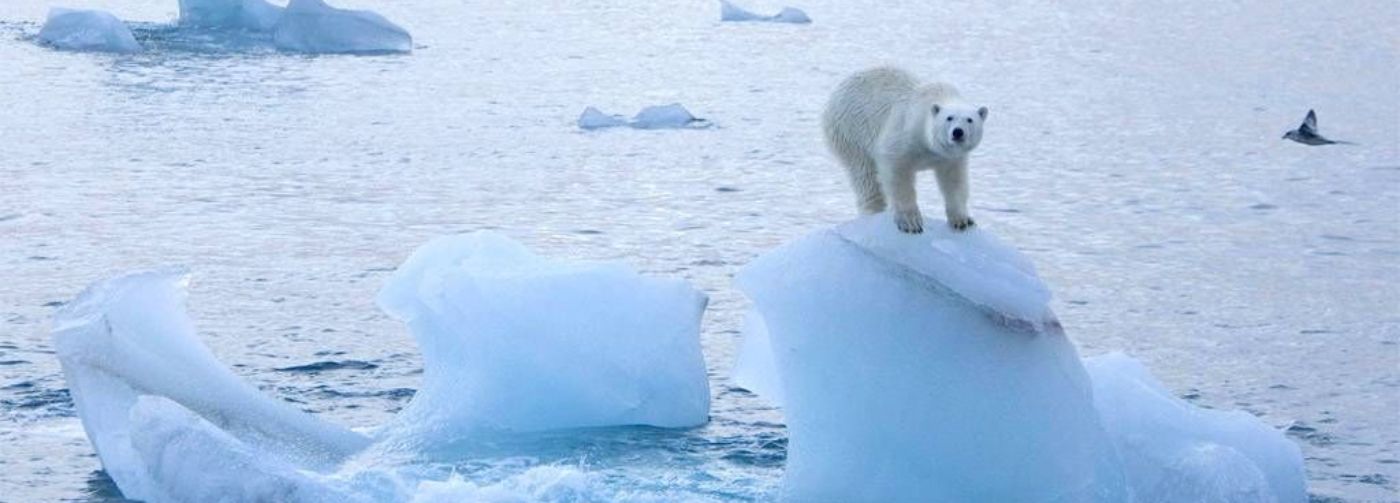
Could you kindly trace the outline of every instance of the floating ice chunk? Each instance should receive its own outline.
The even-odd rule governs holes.
[[[179,5],[180,14],[179,23],[186,26],[243,29],[255,31],[270,31],[280,19],[284,9],[263,0],[180,0]]]
[[[632,128],[643,129],[690,128],[703,128],[709,126],[709,122],[694,116],[680,104],[673,103],[668,105],[652,106],[641,109],[629,124]]]
[[[1202,502],[1307,502],[1303,464],[1300,448],[1281,433],[1246,412],[1201,409],[1173,396],[1138,362],[1122,354],[1109,354],[1084,361],[1093,381],[1095,402],[1125,466],[1128,479],[1139,502],[1197,501]]]
[[[160,496],[148,496],[142,499],[149,501],[237,501],[340,502],[369,501],[364,498],[333,488],[314,475],[308,474],[278,458],[267,454],[235,438],[198,415],[166,398],[151,396],[140,396],[130,411],[131,444],[144,462],[146,472]]]
[[[1048,310],[1036,310],[1036,324],[995,308],[1022,304],[996,297],[1023,293],[1002,289],[971,295],[956,290],[981,281],[991,284],[1039,285],[1016,252],[979,233],[942,234],[944,223],[929,221],[920,236],[885,232],[889,218],[866,218],[833,230],[820,231],[759,257],[739,274],[738,285],[753,301],[762,325],[750,324],[751,330],[765,329],[780,380],[789,440],[783,497],[795,501],[1126,501],[1127,494],[1120,463],[1094,409],[1090,382],[1074,349]],[[944,283],[945,268],[921,257],[965,258],[973,268],[958,286]],[[970,296],[994,302],[970,303]]]
[[[594,107],[589,106],[582,113],[578,120],[578,127],[587,130],[624,126],[628,123],[622,116],[616,115],[606,114]]]
[[[721,21],[737,22],[742,21],[762,21],[799,24],[806,24],[812,21],[803,10],[791,7],[784,7],[777,15],[765,16],[754,13],[739,7],[726,0],[720,0],[721,6]]]
[[[707,299],[682,280],[643,277],[624,264],[555,261],[537,256],[519,244],[494,233],[479,233],[438,238],[420,247],[390,278],[377,297],[382,309],[407,323],[422,351],[425,365],[422,388],[396,419],[390,434],[424,435],[436,439],[462,437],[485,432],[523,432],[612,425],[695,426],[707,421],[709,398],[707,378],[699,341],[699,324]]]
[[[233,437],[277,459],[313,469],[328,468],[368,444],[367,437],[319,420],[263,394],[228,371],[198,339],[184,309],[184,292],[187,276],[182,270],[166,270],[127,275],[93,284],[55,314],[53,340],[66,380],[86,432],[107,471],[128,499],[161,500],[166,481],[154,480],[146,459],[133,444],[132,408],[141,394],[166,397],[204,418]]]
[[[635,129],[703,129],[712,125],[708,120],[697,118],[681,105],[673,103],[668,105],[652,106],[645,107],[640,111],[629,121],[624,121],[621,116],[604,113],[593,107],[587,107],[578,120],[579,128],[587,130],[598,129],[621,126],[625,125]]]
[[[407,31],[374,12],[342,9],[331,7],[321,0],[292,0],[273,30],[273,41],[280,50],[308,53],[381,53],[410,52],[412,48],[411,36]]]
[[[58,49],[80,51],[131,53],[141,52],[142,48],[135,39],[129,27],[110,13],[94,10],[78,10],[54,7],[50,9],[47,19],[38,35],[39,41]]]

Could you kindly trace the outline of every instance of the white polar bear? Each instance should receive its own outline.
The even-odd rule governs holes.
[[[830,97],[823,119],[824,131],[828,146],[846,167],[862,214],[884,212],[887,198],[893,206],[895,223],[902,232],[921,233],[923,224],[915,189],[915,173],[921,170],[934,169],[943,195],[948,222],[954,229],[963,230],[975,224],[968,212],[967,155],[980,143],[987,107],[974,108],[961,102],[957,89],[946,83],[921,84],[907,72],[894,68],[883,67],[860,72],[846,79]]]

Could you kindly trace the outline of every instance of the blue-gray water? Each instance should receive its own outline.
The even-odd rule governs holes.
[[[1085,355],[1122,349],[1145,361],[1170,387],[1199,405],[1249,411],[1289,430],[1306,454],[1310,489],[1317,499],[1395,501],[1400,480],[1400,44],[1400,2],[1134,2],[1054,9],[1038,3],[989,7],[977,2],[856,2],[803,0],[814,25],[719,24],[717,3],[408,0],[341,4],[374,8],[414,32],[417,49],[405,57],[311,57],[279,54],[260,42],[162,29],[176,14],[175,0],[87,1],[136,22],[150,53],[132,56],[61,53],[33,44],[48,2],[13,0],[0,3],[0,292],[0,501],[41,501],[113,495],[76,418],[48,339],[48,316],[87,283],[132,269],[179,262],[196,272],[189,305],[203,338],[226,363],[268,392],[353,428],[381,424],[406,402],[419,382],[419,355],[405,329],[372,306],[383,278],[417,245],[436,235],[493,227],[550,256],[625,260],[650,273],[685,277],[712,296],[703,332],[715,397],[712,424],[692,432],[621,431],[560,447],[559,459],[601,457],[607,470],[736,500],[769,497],[783,466],[782,417],[726,379],[745,302],[729,283],[734,272],[765,249],[855,214],[843,176],[822,147],[817,121],[828,92],[848,72],[885,62],[957,83],[967,97],[991,108],[986,135],[973,161],[973,212],[980,225],[1027,252],[1056,293],[1055,309]],[[623,113],[675,101],[717,124],[707,131],[579,131],[572,122],[586,105]],[[1314,107],[1324,134],[1359,146],[1305,147],[1278,138]],[[502,455],[461,467],[484,476],[534,462]],[[932,179],[923,179],[924,205],[938,208]],[[755,0],[756,11],[780,4]]]

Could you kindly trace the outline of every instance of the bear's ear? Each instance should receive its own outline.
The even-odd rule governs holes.
[[[985,120],[989,112],[988,108],[984,106],[978,109],[978,113],[981,118]]]
[[[936,104],[932,106],[932,114],[936,116],[940,113],[941,109],[939,105]]]

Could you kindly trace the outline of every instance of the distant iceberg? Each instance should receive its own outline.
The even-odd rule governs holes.
[[[179,0],[179,24],[183,26],[240,29],[263,32],[271,30],[282,16],[283,8],[263,0]]]
[[[620,115],[607,114],[594,107],[587,107],[576,122],[581,129],[590,130],[624,126],[636,129],[703,129],[713,125],[710,121],[696,117],[683,106],[677,103],[667,105],[649,106],[642,109],[631,120],[626,120]]]
[[[981,228],[959,233],[931,220],[920,235],[899,234],[884,215],[875,215],[813,234],[760,257],[738,275],[739,286],[754,301],[734,379],[783,405],[790,438],[782,497],[795,501],[1119,501],[1306,502],[1301,451],[1280,433],[1247,414],[1202,410],[1169,396],[1139,364],[1121,356],[1088,361],[1088,372],[1048,306],[1049,294],[1028,260]]]
[[[760,15],[741,8],[726,0],[720,0],[721,8],[721,21],[730,22],[758,21],[799,24],[811,23],[811,20],[805,12],[799,9],[791,7],[784,7],[778,14],[766,16]]]
[[[277,48],[285,51],[309,53],[402,53],[412,51],[412,39],[407,31],[376,13],[368,11],[340,9],[328,6],[323,0],[292,0],[273,29],[273,40]]]
[[[45,44],[62,50],[122,53],[137,53],[143,50],[126,24],[111,14],[103,11],[93,10],[76,10],[56,7],[50,9],[45,23],[37,37]]]

